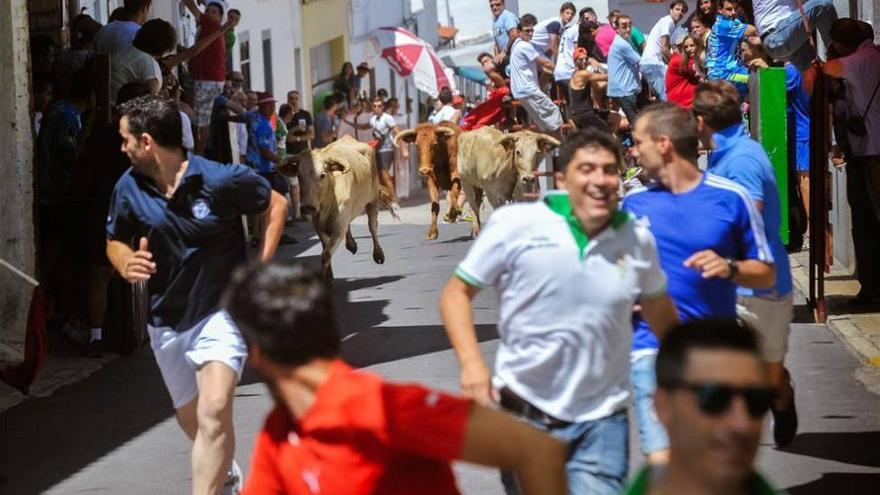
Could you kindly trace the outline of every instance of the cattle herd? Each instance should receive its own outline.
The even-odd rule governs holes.
[[[431,220],[425,239],[437,239],[440,190],[450,190],[451,194],[448,216],[453,220],[460,212],[455,207],[459,193],[464,192],[475,217],[472,227],[472,237],[478,235],[481,227],[480,210],[483,196],[494,209],[510,201],[521,200],[526,187],[535,182],[537,166],[552,149],[560,145],[559,141],[547,135],[525,130],[507,134],[491,127],[484,127],[471,131],[463,131],[453,122],[425,123],[399,133],[393,142],[397,146],[416,145],[420,174],[427,182],[431,208]],[[382,205],[397,219],[397,213],[390,203],[391,194],[380,185],[373,147],[346,136],[321,149],[307,150],[288,158],[278,169],[283,175],[299,178],[301,189],[301,209],[303,214],[310,215],[323,249],[321,259],[323,272],[329,280],[333,277],[331,262],[333,254],[344,237],[346,249],[354,254],[358,249],[350,229],[351,221],[365,211],[373,243],[373,260],[381,265],[385,258],[378,237],[378,211]]]

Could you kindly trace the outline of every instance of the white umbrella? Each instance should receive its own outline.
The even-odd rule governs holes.
[[[370,36],[377,45],[377,52],[400,76],[407,77],[412,76],[414,84],[418,89],[436,97],[444,86],[454,91],[455,85],[450,71],[444,64],[430,45],[406,29],[395,27],[383,27],[371,31]]]

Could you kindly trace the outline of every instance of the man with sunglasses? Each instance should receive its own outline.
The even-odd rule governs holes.
[[[754,471],[754,462],[762,431],[763,419],[771,405],[774,393],[759,354],[757,336],[747,325],[731,320],[692,320],[672,328],[663,339],[657,358],[656,369],[658,388],[655,398],[655,406],[660,420],[670,434],[670,458],[667,467],[648,466],[637,475],[625,493],[631,495],[654,493],[682,494],[687,493],[728,493],[770,495],[777,493],[766,480]]]
[[[518,28],[519,38],[512,44],[510,59],[510,87],[513,97],[517,99],[528,114],[530,122],[536,124],[541,131],[557,135],[562,123],[562,118],[558,106],[541,90],[539,79],[541,72],[546,71],[551,74],[555,67],[552,61],[539,53],[531,42],[537,20],[532,14],[525,14],[520,21]]]

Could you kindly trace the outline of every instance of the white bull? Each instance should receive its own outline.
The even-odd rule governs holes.
[[[480,208],[484,192],[489,203],[496,208],[514,199],[520,199],[524,185],[534,182],[536,167],[548,152],[560,145],[559,141],[547,135],[529,131],[522,131],[506,134],[492,127],[482,127],[475,130],[461,133],[458,138],[458,158],[457,163],[462,187],[475,216],[472,229],[472,236],[476,237],[481,229]]]
[[[333,276],[331,262],[333,254],[344,237],[347,249],[354,254],[357,250],[357,244],[350,231],[350,222],[366,209],[369,230],[373,241],[373,260],[378,264],[384,263],[385,257],[378,239],[378,214],[380,202],[396,215],[390,207],[390,195],[381,188],[376,167],[373,147],[346,136],[323,148],[315,150],[306,150],[287,159],[278,169],[283,175],[299,177],[301,190],[301,210],[303,214],[311,215],[314,227],[323,247],[321,262],[324,275],[331,280]]]

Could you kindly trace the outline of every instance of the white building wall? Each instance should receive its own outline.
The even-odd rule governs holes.
[[[264,53],[263,48],[264,30],[269,32],[271,44],[271,54],[272,90],[276,98],[281,102],[286,101],[286,93],[293,89],[303,90],[302,66],[297,68],[295,53],[302,45],[300,28],[301,24],[301,4],[299,0],[229,0],[229,7],[239,9],[242,13],[242,18],[235,31],[239,40],[246,32],[250,46],[250,76],[252,89],[259,91],[267,89],[264,73]],[[238,40],[233,50],[233,67],[238,71],[241,62],[240,44]]]

